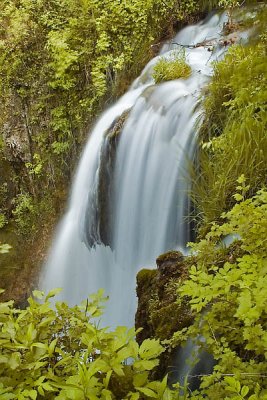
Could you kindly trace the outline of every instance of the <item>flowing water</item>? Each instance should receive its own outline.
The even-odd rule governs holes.
[[[168,43],[163,46],[160,56],[168,58],[182,49],[193,71],[191,77],[155,85],[152,77],[153,67],[158,60],[159,55],[149,63],[127,93],[112,107],[105,112],[98,121],[90,136],[79,166],[74,183],[68,209],[58,229],[53,247],[42,275],[40,286],[46,291],[55,287],[62,287],[61,299],[67,300],[71,304],[77,303],[100,288],[104,288],[109,300],[102,323],[112,327],[119,325],[133,325],[136,305],[135,290],[135,274],[143,267],[152,268],[155,264],[155,258],[160,254],[170,249],[183,248],[190,237],[190,229],[185,217],[189,214],[188,193],[189,187],[188,166],[193,156],[197,131],[196,122],[200,114],[199,97],[212,72],[211,61],[220,56],[224,49],[220,48],[212,52],[205,46],[193,48],[183,47],[179,45],[193,45],[208,39],[219,38],[224,18],[216,15],[206,21],[183,29],[173,40],[176,44]],[[122,114],[128,118],[118,119]],[[119,125],[121,132],[117,132]]]

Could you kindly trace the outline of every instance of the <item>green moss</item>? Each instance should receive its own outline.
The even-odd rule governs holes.
[[[153,269],[143,269],[139,271],[136,278],[137,280],[137,285],[146,285],[144,286],[150,285],[152,281],[153,281],[157,274],[157,270]]]
[[[157,279],[158,275],[157,270],[153,269],[143,269],[138,272],[137,277],[137,286],[136,291],[138,299],[138,306],[135,317],[135,324],[137,328],[142,328],[141,332],[137,333],[137,339],[140,344],[144,339],[149,337],[153,337],[153,329],[150,320],[150,305],[151,299],[156,299],[157,293]]]
[[[183,261],[184,257],[182,253],[178,251],[169,251],[167,252],[162,254],[157,258],[156,262],[159,267],[161,265],[168,261],[175,262],[179,262]]]
[[[176,302],[172,303],[155,311],[151,315],[151,322],[155,329],[155,336],[162,340],[170,339],[175,332],[189,326],[192,322],[192,315],[189,311],[187,306],[185,303],[179,306]],[[177,287],[176,285],[175,296],[177,298]]]
[[[136,315],[136,328],[144,328],[137,334],[137,339],[139,343],[148,338],[157,338],[162,340],[171,339],[172,335],[178,330],[188,327],[192,322],[192,315],[189,310],[189,306],[186,301],[179,302],[177,296],[177,289],[188,276],[188,271],[195,259],[191,257],[184,257],[182,253],[177,251],[169,251],[157,257],[157,269],[152,270],[144,269],[137,274],[137,285],[138,307]],[[172,364],[172,360],[174,356],[175,349],[167,344],[166,351],[160,356],[160,364],[156,371],[153,372],[153,379],[158,379],[164,376]]]
[[[189,262],[179,251],[170,251],[157,257],[157,270],[142,269],[137,275],[137,285],[138,307],[136,315],[136,327],[144,327],[143,331],[139,334],[138,339],[141,341],[148,337],[154,337],[162,339],[166,339],[170,338],[172,334],[182,326],[188,326],[191,320],[191,316],[188,312],[188,305],[185,303],[177,305],[177,288],[188,274],[188,269],[192,262]]]

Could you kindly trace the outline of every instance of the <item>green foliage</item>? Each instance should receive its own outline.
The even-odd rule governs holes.
[[[231,10],[239,6],[240,4],[240,2],[236,0],[220,0],[218,4],[219,6],[220,7],[221,7],[225,9]]]
[[[154,67],[153,77],[156,83],[160,83],[166,81],[189,77],[191,74],[191,68],[186,62],[185,52],[179,53],[174,52],[169,59],[162,57],[157,63]]]
[[[33,198],[28,193],[24,194],[21,193],[16,197],[15,202],[15,207],[13,211],[13,214],[19,230],[22,234],[27,235],[28,235],[30,230],[33,230],[37,228],[33,225],[33,219],[36,212],[36,209],[33,202]]]
[[[233,195],[235,191],[235,182],[240,175],[244,174],[250,187],[247,196],[255,194],[265,180],[267,172],[266,104],[267,98],[266,94],[267,77],[265,49],[264,43],[260,42],[256,45],[244,47],[240,45],[230,48],[224,60],[214,64],[214,76],[208,88],[208,95],[204,103],[204,120],[201,130],[200,169],[197,173],[193,196],[202,221],[202,231],[207,230],[210,222],[218,219],[221,213],[233,205]]]
[[[39,154],[41,162],[46,170],[50,166],[68,169],[66,163],[72,161],[72,153],[76,151],[83,138],[88,124],[103,105],[106,99],[115,89],[121,76],[132,70],[140,70],[150,55],[148,51],[155,38],[159,35],[159,26],[164,31],[172,28],[174,14],[177,18],[184,18],[186,12],[197,10],[197,3],[183,1],[179,4],[174,0],[167,2],[160,0],[134,0],[129,2],[113,0],[97,1],[54,0],[48,3],[43,0],[36,2],[8,0],[0,4],[0,95],[2,99],[0,126],[0,131],[5,130],[4,126],[14,120],[14,108],[18,124],[26,126],[30,140],[31,154]]]
[[[44,195],[56,196],[70,179],[89,129],[97,115],[112,99],[123,92],[152,56],[151,45],[155,40],[160,40],[171,33],[178,19],[188,20],[189,14],[198,10],[198,3],[194,0],[189,1],[139,0],[128,1],[108,0],[53,0],[49,1],[5,0],[0,3],[0,157],[9,165],[7,181],[14,181],[14,185],[8,191],[8,199],[0,203],[1,211],[9,219],[14,216],[21,227],[22,216],[18,208],[12,215],[12,203],[15,207],[20,200],[15,198],[17,193],[22,193],[33,198],[34,205],[42,201]],[[10,148],[7,141],[15,134],[16,149]],[[40,206],[38,212],[42,211]]]
[[[203,378],[198,399],[204,395],[211,399],[265,399],[267,394],[266,366],[267,358],[267,315],[266,311],[267,281],[267,190],[261,190],[254,196],[245,200],[244,195],[248,188],[245,184],[244,176],[239,179],[237,202],[232,209],[221,216],[223,221],[222,225],[213,224],[210,232],[199,243],[191,244],[196,256],[197,262],[190,270],[189,278],[178,290],[181,297],[188,299],[193,313],[195,313],[195,322],[191,327],[186,328],[174,335],[175,340],[184,340],[188,337],[196,337],[200,335],[205,338],[205,346],[213,355],[217,363],[212,374]],[[235,260],[231,255],[224,263],[216,263],[216,257],[221,251],[221,240],[228,235],[240,235],[239,245],[243,254]]]
[[[1,213],[0,214],[0,229],[4,227],[6,225],[7,221],[7,219],[5,215]]]
[[[57,294],[58,290],[53,290],[45,298],[43,293],[39,291],[33,291],[33,298],[28,299],[30,305],[24,310],[15,309],[12,301],[0,303],[0,399],[58,399],[71,400],[116,399],[120,398],[133,400],[144,399],[161,399],[170,400],[176,398],[167,386],[167,377],[161,382],[149,380],[149,373],[158,363],[158,358],[164,349],[156,339],[145,340],[140,347],[134,340],[135,330],[119,326],[113,333],[104,328],[100,328],[92,322],[94,318],[101,316],[103,299],[101,291],[94,295],[80,306],[69,308],[65,303],[57,302],[53,308],[48,301]]]
[[[43,164],[41,160],[41,158],[39,154],[34,154],[33,157],[33,161],[31,164],[30,162],[25,164],[29,171],[29,174],[33,175],[38,176],[41,174],[43,166]]]

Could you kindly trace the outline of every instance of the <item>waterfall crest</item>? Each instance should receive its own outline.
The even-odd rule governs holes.
[[[172,41],[178,44],[166,43],[159,56],[150,61],[139,78],[135,81],[130,89],[118,102],[101,116],[91,134],[80,163],[74,183],[67,213],[58,227],[55,242],[43,271],[40,284],[41,288],[46,291],[54,287],[63,287],[61,298],[72,304],[76,304],[100,288],[104,288],[109,300],[103,321],[107,326],[126,325],[133,325],[136,304],[135,295],[135,276],[140,268],[153,266],[155,258],[161,253],[171,249],[183,248],[190,237],[188,225],[184,218],[189,214],[188,195],[189,184],[188,173],[188,162],[193,156],[197,131],[196,122],[200,114],[199,101],[201,90],[207,82],[212,72],[211,63],[225,50],[220,48],[211,52],[205,47],[185,48],[187,61],[192,69],[192,75],[186,80],[180,79],[155,85],[152,77],[153,67],[160,57],[171,57],[172,53],[181,49],[181,45],[196,44],[209,38],[218,38],[224,19],[216,15],[206,21],[183,29]],[[127,112],[127,116],[121,124],[118,136],[110,134],[122,115]]]

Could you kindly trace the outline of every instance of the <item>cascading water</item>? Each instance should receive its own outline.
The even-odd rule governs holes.
[[[153,266],[155,258],[161,253],[173,248],[183,248],[189,237],[190,232],[185,219],[189,212],[188,199],[188,162],[193,156],[196,133],[196,122],[201,110],[197,106],[200,92],[212,72],[210,63],[224,51],[211,52],[203,46],[185,49],[186,58],[193,71],[191,77],[155,85],[152,77],[153,67],[158,60],[158,56],[150,62],[128,92],[99,119],[90,137],[82,158],[75,180],[68,210],[58,229],[56,240],[43,273],[40,286],[46,291],[54,287],[63,287],[61,298],[72,304],[77,303],[100,288],[104,288],[109,300],[102,323],[109,326],[124,325],[133,326],[136,303],[135,294],[135,277],[140,268]],[[214,16],[207,21],[184,29],[172,40],[180,45],[168,43],[164,46],[160,55],[167,58],[172,56],[173,51],[180,51],[181,45],[196,44],[208,39],[219,38],[224,17]]]

